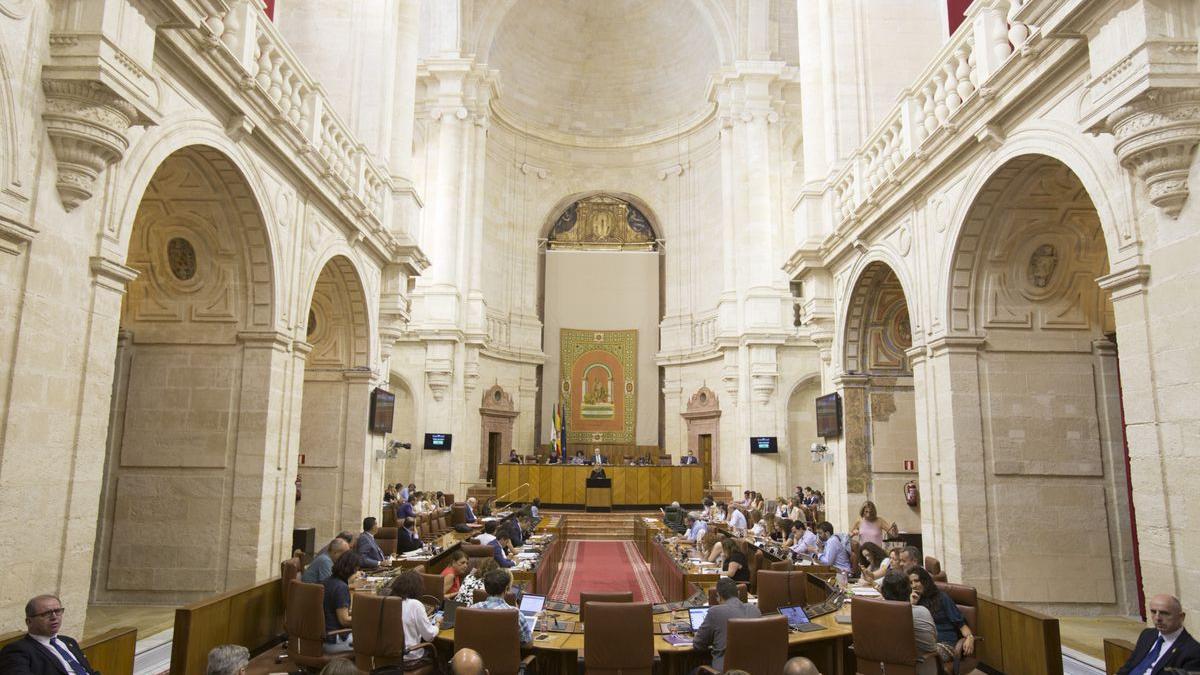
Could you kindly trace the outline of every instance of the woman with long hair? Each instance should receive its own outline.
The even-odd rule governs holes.
[[[477,589],[484,590],[484,578],[488,572],[500,568],[494,557],[484,559],[470,570],[461,583],[458,593],[454,599],[459,603],[469,605],[473,603],[474,591]]]
[[[875,504],[871,501],[866,501],[860,510],[860,518],[853,526],[850,533],[851,537],[857,537],[860,543],[873,542],[882,549],[885,534],[892,535],[896,533],[896,524],[890,523],[879,516]]]
[[[891,559],[884,550],[873,542],[867,542],[860,545],[859,550],[859,567],[862,579],[871,582],[875,582],[883,578],[891,567]]]
[[[974,635],[952,598],[938,587],[926,569],[919,566],[913,568],[909,573],[909,579],[912,589],[911,601],[928,609],[934,620],[937,634],[937,651],[943,672],[954,675],[959,672],[959,663],[963,655],[971,655],[974,651]]]
[[[442,571],[443,583],[443,598],[448,599],[455,599],[470,568],[469,557],[460,549],[453,552],[450,556],[450,561]]]

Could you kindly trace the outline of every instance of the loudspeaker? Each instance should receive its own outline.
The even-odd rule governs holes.
[[[315,545],[316,537],[315,527],[296,527],[293,531],[293,537],[292,550],[298,549],[304,552],[308,560],[314,556],[317,549]]]

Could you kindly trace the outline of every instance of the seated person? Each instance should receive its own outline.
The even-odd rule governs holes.
[[[388,484],[385,488],[384,496],[383,498],[385,503],[391,503],[397,499],[397,493],[394,484]]]
[[[479,589],[484,589],[484,579],[488,573],[499,568],[494,558],[485,558],[474,565],[464,578],[458,593],[454,599],[461,604],[469,605],[474,602],[474,590]]]
[[[209,651],[205,671],[207,675],[243,675],[248,667],[250,659],[250,652],[245,646],[231,644],[217,645]]]
[[[532,520],[537,521],[540,517],[540,509],[541,505],[540,498],[534,498],[531,503],[529,509],[529,513]]]
[[[511,448],[508,458],[508,462],[514,464],[521,464],[521,459],[516,450]]]
[[[423,593],[423,583],[419,572],[409,570],[398,576],[391,585],[391,596],[402,598],[402,623],[406,648],[425,642],[431,642],[438,634],[438,625],[427,616],[424,604],[419,600]],[[404,652],[403,659],[406,670],[411,670],[416,665],[427,661],[432,666],[434,655],[429,647]]]
[[[26,635],[6,645],[0,652],[0,674],[52,674],[71,672],[80,675],[93,675],[95,672],[75,639],[59,633],[65,611],[58,597],[46,594],[37,596],[29,600],[25,606]]]
[[[974,651],[974,636],[953,599],[939,589],[927,570],[918,566],[909,571],[908,576],[911,588],[911,599],[914,604],[922,606],[929,610],[935,624],[937,636],[937,653],[944,669],[951,673],[957,673],[959,663],[963,655],[970,656]],[[863,543],[864,550],[867,547],[880,548],[872,542]],[[877,553],[886,560],[881,549]]]
[[[552,465],[556,465],[560,463],[560,458],[558,454],[554,452],[550,452],[547,463]]]
[[[1153,597],[1149,603],[1149,614],[1154,627],[1143,630],[1129,659],[1118,671],[1118,675],[1139,675],[1165,672],[1165,668],[1176,668],[1190,672],[1200,668],[1200,645],[1183,626],[1186,615],[1178,598],[1170,595],[1161,594]]]
[[[340,537],[335,537],[325,548],[322,552],[318,554],[303,572],[300,578],[303,583],[321,583],[330,576],[334,562],[350,549],[349,543]]]
[[[822,564],[833,567],[841,571],[849,573],[851,568],[850,563],[849,552],[839,537],[834,536],[832,523],[825,521],[818,525],[818,537],[821,543],[821,550],[817,560]]]
[[[480,545],[490,545],[496,538],[496,533],[498,525],[496,520],[488,520],[483,527],[483,532],[476,537]]]
[[[687,542],[698,543],[707,531],[707,523],[699,518],[693,513],[689,513],[684,521],[687,527],[684,537]]]
[[[488,596],[485,600],[471,605],[475,608],[516,610],[504,600],[504,596],[511,586],[512,578],[508,571],[501,569],[489,571],[484,578],[484,588]],[[529,644],[532,640],[532,633],[536,618],[514,611],[519,624],[520,640],[522,644]]]
[[[680,462],[681,465],[693,465],[698,464],[698,460],[695,456],[692,450],[688,450],[685,456],[681,457]]]
[[[721,576],[730,578],[737,582],[750,582],[749,565],[747,558],[733,538],[726,537],[718,544],[721,548],[724,559]]]
[[[484,526],[478,522],[478,518],[475,513],[475,508],[478,503],[476,497],[469,497],[466,502],[466,515],[465,522],[468,528],[475,529],[480,529]]]
[[[448,563],[441,573],[443,580],[443,595],[444,599],[454,600],[461,589],[462,583],[470,569],[470,559],[461,549],[450,554]]]
[[[323,608],[324,612],[326,633],[350,628],[352,624],[351,609],[351,594],[348,583],[356,573],[360,564],[359,556],[353,552],[346,552],[333,565],[331,576],[323,582],[324,590]],[[325,637],[323,649],[326,654],[345,653],[353,650],[352,634],[348,630],[346,633]]]
[[[802,520],[792,522],[792,542],[791,549],[795,554],[808,556],[818,553],[821,547],[820,540],[817,534],[808,528]]]
[[[748,526],[746,518],[741,508],[731,508],[729,515],[729,527],[737,533],[744,533]]]
[[[497,529],[495,538],[489,544],[493,549],[495,559],[498,565],[503,568],[513,567],[516,563],[507,556],[511,549],[511,535],[507,528],[502,529]]]
[[[937,675],[938,671],[936,652],[936,626],[928,609],[921,605],[911,605],[915,640],[918,658],[923,660],[917,664],[917,675]],[[892,571],[885,576],[880,586],[880,592],[886,600],[901,602],[910,602],[912,589],[907,576],[897,571]]]
[[[757,618],[762,615],[757,606],[742,603],[738,596],[738,584],[730,577],[721,577],[716,584],[717,595],[722,603],[708,611],[703,622],[696,632],[693,641],[693,648],[699,650],[709,650],[712,655],[712,667],[718,671],[723,671],[723,659],[726,649],[728,620],[736,618]]]
[[[522,519],[518,516],[510,519],[501,525],[498,529],[506,529],[509,535],[512,546],[518,548],[524,546],[528,530],[529,530],[528,523],[522,523]]]
[[[416,492],[410,494],[405,498],[399,499],[395,504],[395,514],[397,522],[402,522],[405,518],[414,517],[416,514],[415,501],[416,503]]]
[[[899,549],[898,557],[899,569],[906,574],[914,568],[920,566],[923,560],[919,549],[914,546],[906,546]]]
[[[664,524],[674,532],[680,532],[684,530],[683,522],[685,514],[679,503],[676,501],[661,510]]]
[[[764,515],[757,511],[752,513],[752,518],[755,522],[750,531],[751,534],[758,537],[769,537],[771,532],[776,529],[775,519],[775,515],[769,512]]]
[[[402,520],[402,526],[398,533],[396,548],[397,553],[404,553],[422,548],[423,544],[417,532],[414,519],[410,517]]]
[[[376,518],[370,516],[363,519],[363,532],[359,534],[356,546],[356,552],[361,565],[365,568],[372,568],[381,566],[387,558],[378,545],[374,537],[379,528]]]
[[[789,659],[784,666],[783,675],[821,675],[815,664],[809,658],[797,656]]]
[[[601,454],[599,447],[595,447],[593,453],[590,463],[594,465],[600,465],[608,463],[606,457]]]
[[[866,542],[860,545],[859,558],[860,577],[865,581],[876,582],[882,579],[890,569],[891,559],[884,550],[873,542]],[[910,583],[913,578],[910,574]]]
[[[452,675],[488,675],[479,652],[469,648],[463,648],[455,652],[450,662],[451,670]]]
[[[586,459],[582,450],[578,450],[571,462],[572,464],[579,465],[583,465],[587,463]]]

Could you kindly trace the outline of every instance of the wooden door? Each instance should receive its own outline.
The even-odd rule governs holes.
[[[488,449],[487,480],[489,485],[495,485],[497,470],[501,451],[502,435],[500,432],[488,432]]]
[[[703,484],[705,489],[711,488],[712,480],[712,461],[713,457],[712,434],[700,434],[698,438],[699,454],[699,460],[703,468]]]

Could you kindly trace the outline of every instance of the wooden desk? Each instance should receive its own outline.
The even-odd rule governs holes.
[[[682,504],[699,504],[703,495],[703,473],[701,466],[632,466],[604,465],[606,473],[612,480],[612,501],[614,506],[660,506],[677,500]],[[591,471],[591,467],[579,465],[500,464],[497,468],[497,495],[516,491],[521,484],[529,483],[529,488],[515,493],[512,498],[527,501],[538,497],[545,505],[586,505],[585,481]]]
[[[586,487],[586,493],[585,508],[589,510],[611,510],[613,504],[612,491],[612,487]]]

